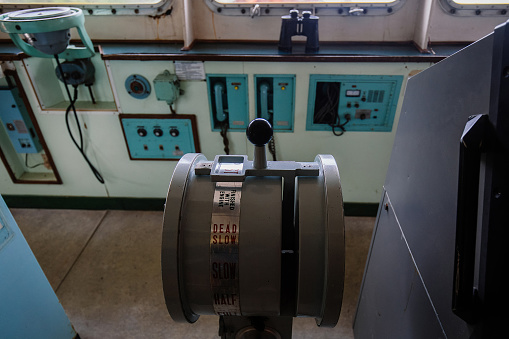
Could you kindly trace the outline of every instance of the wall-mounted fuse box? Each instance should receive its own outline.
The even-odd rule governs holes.
[[[143,114],[120,114],[119,116],[123,130],[126,143],[131,160],[179,160],[185,153],[199,153],[200,149],[196,123],[196,115],[175,114],[171,115]]]
[[[19,96],[18,89],[16,88],[8,88],[0,87],[0,119],[14,148],[17,153],[36,153],[41,152],[42,148],[27,110],[22,100]]]
[[[274,131],[293,131],[294,110],[295,92],[295,75],[254,75],[255,82],[256,108],[256,114],[258,118],[263,118],[267,120],[272,124]]]
[[[235,131],[245,131],[249,121],[247,75],[228,75],[212,74],[207,76],[207,81],[209,102],[211,117],[211,126],[213,131],[221,131],[226,123],[228,130]]]
[[[159,74],[153,81],[157,100],[164,101],[171,105],[177,100],[181,93],[180,87],[180,83],[176,75],[171,73],[166,69],[165,71]]]
[[[391,131],[402,84],[403,76],[375,75],[310,75],[308,110],[306,125],[306,130],[319,131],[329,131],[334,127],[342,126],[346,131]]]

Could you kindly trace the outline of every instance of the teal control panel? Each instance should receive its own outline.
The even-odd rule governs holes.
[[[170,115],[124,114],[120,114],[120,119],[123,130],[126,143],[131,160],[179,160],[184,154],[200,152],[199,142],[197,134],[196,121],[196,115],[188,115],[174,114]]]
[[[258,118],[263,118],[269,121],[273,127],[274,131],[285,132],[293,132],[295,89],[295,75],[254,75],[256,99],[256,114]]]
[[[308,110],[306,125],[306,129],[312,131],[329,131],[335,128],[340,128],[346,131],[391,131],[403,80],[403,76],[378,75],[318,75],[310,75]]]
[[[17,153],[36,153],[41,152],[42,148],[27,110],[22,100],[19,96],[18,88],[4,88],[0,87],[0,119],[14,148]]]
[[[211,119],[211,127],[213,131],[220,131],[226,127],[228,130],[245,132],[249,121],[248,94],[248,86],[247,75],[223,74],[208,74],[207,79],[208,94]]]

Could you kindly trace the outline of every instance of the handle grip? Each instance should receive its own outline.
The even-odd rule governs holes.
[[[216,120],[219,122],[224,122],[227,118],[226,110],[225,109],[223,100],[224,92],[225,94],[224,86],[221,82],[217,82],[214,86],[215,106],[215,110]]]
[[[260,107],[261,115],[260,117],[269,121],[271,120],[269,114],[270,114],[269,109],[269,95],[270,85],[266,82],[262,82],[260,86],[259,85],[260,101]]]
[[[458,187],[456,230],[453,288],[452,309],[455,314],[468,323],[473,324],[479,320],[479,302],[474,282],[475,270],[477,223],[480,166],[481,155],[485,147],[485,137],[489,119],[487,115],[477,115],[469,117],[460,141],[460,153]]]

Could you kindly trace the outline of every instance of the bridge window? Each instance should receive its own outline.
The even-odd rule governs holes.
[[[406,0],[344,0],[340,1],[322,0],[203,0],[214,12],[225,15],[252,16],[250,17],[271,15],[278,16],[288,14],[290,9],[305,10],[309,10],[320,16],[329,15],[339,16],[360,15],[388,15],[393,13],[401,7]]]
[[[391,3],[397,0],[362,0],[338,1],[316,0],[278,0],[274,1],[262,0],[216,0],[216,2],[223,4],[228,4],[237,3],[235,4],[244,3],[250,3],[248,4],[256,3],[269,4],[267,3],[276,4],[297,4],[301,3],[312,4],[322,4],[326,3],[331,4],[341,4],[364,3],[373,3],[377,4],[386,3]]]
[[[453,2],[458,4],[461,5],[485,5],[504,4],[509,4],[509,1],[505,0],[453,0]]]
[[[439,2],[442,8],[451,15],[460,16],[507,16],[509,13],[509,0],[440,0]]]
[[[6,12],[29,8],[56,6],[76,7],[82,9],[86,15],[151,15],[164,14],[170,7],[174,0],[29,0],[25,1],[13,0],[0,0],[0,11]]]

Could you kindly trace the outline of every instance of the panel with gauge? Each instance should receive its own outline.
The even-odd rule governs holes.
[[[199,140],[198,139],[195,115],[189,115],[179,114],[165,116],[154,114],[149,115],[145,114],[120,114],[120,120],[129,154],[131,160],[179,160],[185,153],[195,153],[200,152]]]
[[[42,148],[27,110],[20,96],[17,88],[0,87],[0,120],[4,126],[14,148],[17,153],[36,153],[41,152]]]
[[[401,88],[403,76],[373,75],[316,75],[310,75],[308,111],[306,129],[314,131],[328,131],[335,128],[345,131],[391,131]]]

